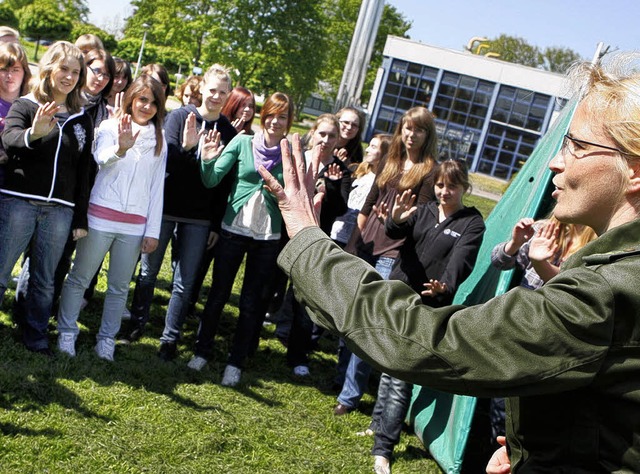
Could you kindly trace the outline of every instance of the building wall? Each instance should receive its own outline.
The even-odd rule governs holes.
[[[366,136],[367,140],[375,133],[392,133],[404,112],[414,106],[423,106],[434,112],[439,140],[439,158],[466,160],[471,170],[507,180],[521,168],[550,124],[555,112],[567,99],[563,91],[567,90],[564,76],[476,55],[434,47],[405,39],[389,36],[385,47],[383,64],[372,95],[369,123]]]

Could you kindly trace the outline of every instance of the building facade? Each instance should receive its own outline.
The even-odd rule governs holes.
[[[403,113],[413,106],[424,106],[434,113],[439,139],[439,159],[465,159],[471,171],[507,180],[522,167],[559,110],[566,102],[568,89],[563,75],[553,73],[468,53],[439,48],[402,38],[389,36],[385,46],[383,64],[379,71],[371,98],[366,140],[376,133],[392,133]]]

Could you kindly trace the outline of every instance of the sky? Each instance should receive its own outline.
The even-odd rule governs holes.
[[[527,42],[542,49],[552,46],[570,48],[586,59],[592,58],[600,41],[612,49],[629,50],[640,49],[640,29],[637,22],[640,17],[640,0],[542,0],[492,0],[485,2],[474,0],[386,0],[413,23],[408,33],[412,39],[434,46],[460,50],[474,37],[494,38],[502,34],[523,38]],[[91,11],[90,21],[100,27],[110,24],[124,24],[123,20],[133,12],[129,0],[87,0]]]

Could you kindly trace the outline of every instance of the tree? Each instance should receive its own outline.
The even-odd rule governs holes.
[[[577,53],[569,48],[553,47],[546,47],[542,54],[544,60],[545,68],[550,71],[563,74],[565,73],[571,64],[584,59]]]
[[[110,34],[98,27],[90,23],[74,22],[70,35],[70,37],[73,41],[83,34],[93,34],[101,40],[106,50],[111,52],[114,51],[118,43],[113,35]]]
[[[580,55],[574,51],[568,48],[554,47],[549,47],[542,51],[538,48],[529,44],[524,39],[503,34],[494,39],[489,39],[482,41],[470,52],[481,55],[491,55],[505,61],[520,64],[531,67],[547,70],[553,72],[564,73],[570,64],[574,62],[582,59]]]
[[[22,35],[36,38],[36,48],[34,54],[34,60],[38,60],[38,51],[40,40],[44,38],[52,40],[57,40],[68,39],[71,32],[71,25],[65,13],[59,10],[54,2],[44,0],[40,0],[24,7],[18,12],[19,28]]]
[[[0,4],[0,25],[7,26],[14,28],[18,28],[19,26],[18,20],[14,12],[10,7],[3,3],[4,4]]]
[[[327,30],[326,34],[329,38],[327,59],[321,73],[321,79],[330,85],[331,95],[335,95],[339,88],[346,62],[351,41],[355,28],[362,0],[332,0],[325,9],[327,17]],[[386,4],[384,8],[367,73],[361,99],[363,103],[368,102],[375,78],[377,70],[382,63],[384,46],[388,35],[407,37],[406,33],[411,27],[411,22],[406,20],[402,14],[394,7]]]

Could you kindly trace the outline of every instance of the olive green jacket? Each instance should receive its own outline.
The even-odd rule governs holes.
[[[313,320],[344,338],[355,353],[386,373],[401,379],[440,390],[482,397],[507,396],[507,434],[513,472],[585,473],[590,472],[640,472],[640,246],[640,219],[609,231],[577,252],[565,263],[560,274],[537,291],[516,288],[484,304],[472,307],[452,306],[436,309],[421,304],[420,296],[402,282],[382,280],[369,265],[344,252],[317,228],[304,229],[289,242],[279,257],[279,264],[296,285],[296,296],[308,306]]]

